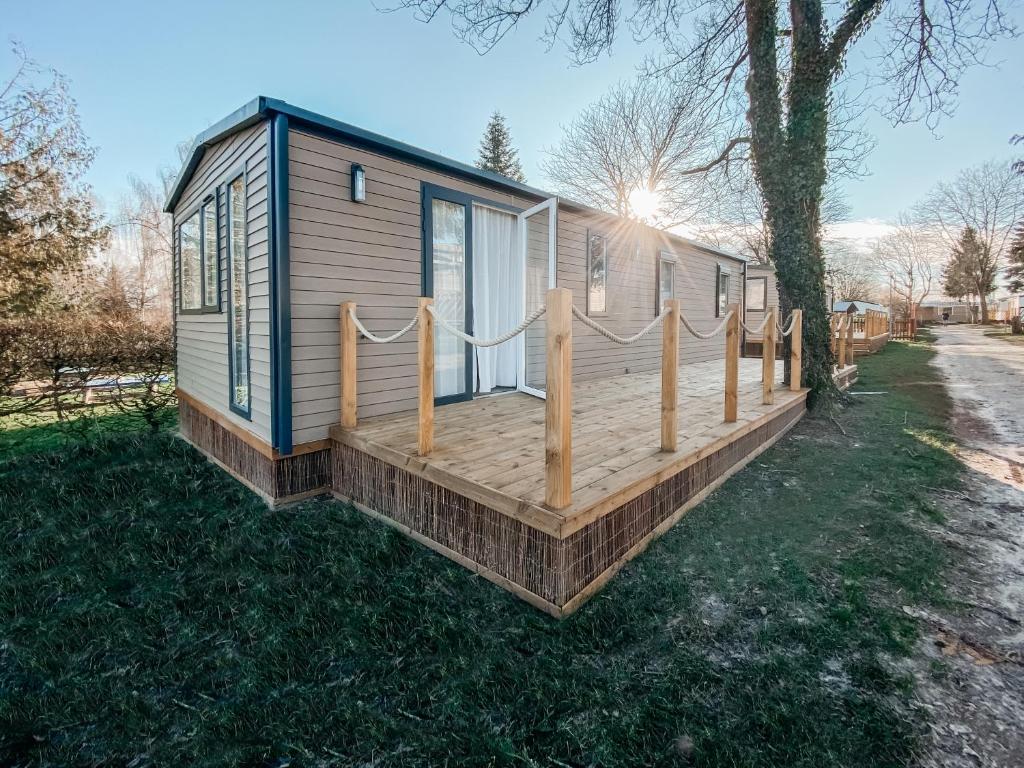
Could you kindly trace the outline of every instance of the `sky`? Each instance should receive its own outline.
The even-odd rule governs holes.
[[[544,18],[530,19],[484,57],[457,39],[445,17],[426,26],[409,11],[380,12],[370,0],[317,0],[288,4],[258,0],[236,3],[46,2],[8,2],[0,20],[0,36],[20,42],[32,58],[68,76],[85,131],[98,153],[87,178],[106,210],[115,210],[131,174],[156,180],[158,169],[178,165],[177,146],[257,95],[271,96],[463,161],[473,162],[488,115],[497,108],[506,115],[529,182],[544,187],[540,166],[544,151],[556,143],[564,125],[617,81],[630,78],[656,44],[636,44],[628,33],[621,35],[611,54],[595,63],[575,67],[559,44],[550,49],[540,40]],[[844,224],[844,233],[854,238],[876,234],[938,182],[951,177],[960,169],[993,158],[1011,158],[1010,136],[1024,131],[1024,39],[997,43],[988,57],[993,66],[971,70],[963,80],[959,109],[934,132],[921,124],[893,127],[875,112],[869,112],[867,127],[878,143],[867,160],[868,176],[846,183],[851,222]],[[7,52],[0,54],[0,73],[10,73],[14,58]]]

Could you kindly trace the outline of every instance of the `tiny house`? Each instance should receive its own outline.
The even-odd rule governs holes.
[[[679,334],[677,358],[693,372],[693,398],[701,392],[700,414],[722,395],[710,388],[726,357],[725,335],[703,338],[742,310],[746,262],[735,254],[604,213],[520,183],[283,102],[260,96],[199,135],[164,207],[173,216],[177,377],[181,435],[273,505],[332,491],[539,604],[556,614],[688,500],[694,498],[791,425],[804,407],[799,385],[760,410],[740,410],[757,435],[680,491],[634,533],[627,545],[568,584],[566,574],[550,564],[568,553],[566,538],[602,521],[590,506],[575,528],[531,496],[531,475],[521,477],[519,495],[496,493],[496,479],[466,481],[453,454],[486,439],[446,432],[445,459],[422,458],[405,445],[404,419],[420,405],[418,342],[414,333],[380,345],[361,335],[356,345],[359,424],[371,431],[338,430],[341,389],[340,305],[349,302],[368,333],[385,336],[404,328],[427,297],[439,321],[472,337],[498,337],[541,309],[551,288],[569,288],[575,309],[592,324],[575,323],[571,349],[573,418],[595,418],[592,433],[574,423],[573,459],[581,457],[594,434],[594,466],[571,481],[579,486],[612,465],[603,431],[617,418],[629,419],[628,399],[609,411],[613,392],[650,392],[663,364],[664,340],[660,329],[627,344],[611,344],[593,326],[627,337],[652,324],[674,298],[697,334]],[[491,431],[507,450],[493,453],[494,474],[536,466],[522,457],[544,438],[545,317],[507,343],[487,348],[472,345],[438,325],[433,328],[432,388],[438,423]],[[528,562],[489,562],[494,543],[472,552],[482,534],[459,538],[452,529],[475,530],[490,518],[500,520],[509,549],[537,548],[548,554]],[[421,506],[439,504],[432,515],[470,515],[461,523],[449,518],[445,534],[403,518],[416,503],[398,510],[397,486],[416,482]],[[377,481],[372,495],[355,474],[372,458]],[[611,513],[630,500],[627,496],[600,503]],[[701,421],[710,438],[720,417]],[[474,448],[474,468],[479,471],[483,452]]]

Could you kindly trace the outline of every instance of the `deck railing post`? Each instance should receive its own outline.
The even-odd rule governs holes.
[[[428,309],[433,303],[433,298],[421,297],[419,301],[418,340],[417,345],[418,363],[418,451],[421,456],[428,456],[433,448],[434,424],[434,318]]]
[[[830,334],[830,346],[833,357],[837,356],[837,315],[833,313],[829,316]]]
[[[840,370],[846,367],[847,361],[847,330],[844,326],[844,321],[848,322],[849,316],[841,316],[837,322],[838,348],[838,363]]]
[[[671,452],[677,450],[678,406],[678,370],[680,311],[680,303],[678,299],[670,299],[665,301],[665,308],[668,313],[664,321],[663,332],[661,380],[661,450]]]
[[[848,315],[849,323],[847,330],[847,361],[852,364],[855,354],[854,323],[854,319],[852,315]]]
[[[790,387],[791,391],[799,391],[801,388],[802,366],[802,309],[794,309],[792,317],[790,372]]]
[[[545,433],[545,502],[552,509],[566,508],[571,502],[572,478],[572,433],[571,410],[572,368],[572,295],[570,289],[554,288],[546,292],[546,368]]]
[[[340,422],[342,427],[353,430],[357,425],[357,330],[351,316],[356,310],[356,303],[350,301],[340,304]]]
[[[738,415],[738,382],[740,327],[739,304],[730,304],[727,309],[731,314],[728,320],[726,328],[725,390],[724,413],[724,421],[730,423],[736,422]]]
[[[767,311],[766,324],[763,331],[762,378],[762,404],[772,404],[774,400],[774,389],[776,346],[776,307],[770,307]]]

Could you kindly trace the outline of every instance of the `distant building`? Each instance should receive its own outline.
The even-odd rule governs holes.
[[[888,309],[883,305],[877,303],[859,300],[852,301],[835,301],[833,305],[833,311],[837,313],[843,313],[859,315],[863,315],[870,311],[882,312],[888,315]]]

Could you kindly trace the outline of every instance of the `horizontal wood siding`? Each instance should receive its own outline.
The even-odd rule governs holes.
[[[174,212],[174,234],[177,239],[177,224],[194,209],[195,204],[232,179],[243,169],[247,172],[247,218],[252,408],[251,421],[236,414],[229,408],[228,341],[229,304],[228,281],[226,194],[221,193],[220,224],[221,312],[216,314],[182,314],[177,310],[178,264],[175,258],[177,381],[180,388],[227,418],[269,443],[271,438],[270,330],[268,192],[268,123],[261,123],[239,132],[207,150],[182,195]]]
[[[389,333],[405,325],[416,310],[421,284],[421,182],[426,182],[472,194],[491,201],[524,208],[537,202],[478,185],[400,160],[293,128],[289,135],[289,196],[292,332],[293,435],[295,444],[327,437],[327,428],[339,420],[338,312],[341,301],[355,300],[360,318],[374,333]],[[655,271],[658,250],[672,250],[677,257],[676,287],[685,313],[700,330],[711,330],[719,321],[714,317],[716,266],[720,262],[732,272],[731,295],[739,302],[742,291],[742,265],[669,236],[607,216],[580,213],[561,208],[558,215],[558,284],[572,289],[576,306],[585,307],[586,234],[589,227],[609,237],[608,313],[599,320],[619,334],[635,333],[656,317]],[[416,336],[412,334],[386,346],[360,341],[358,356],[358,397],[360,418],[414,409],[417,404]],[[660,329],[638,344],[620,348],[577,322],[574,326],[574,376],[581,380],[656,369],[660,366]],[[724,356],[724,335],[712,341],[700,341],[682,332],[680,363],[706,361]],[[357,162],[366,170],[366,202],[354,204],[350,198],[350,167]]]

